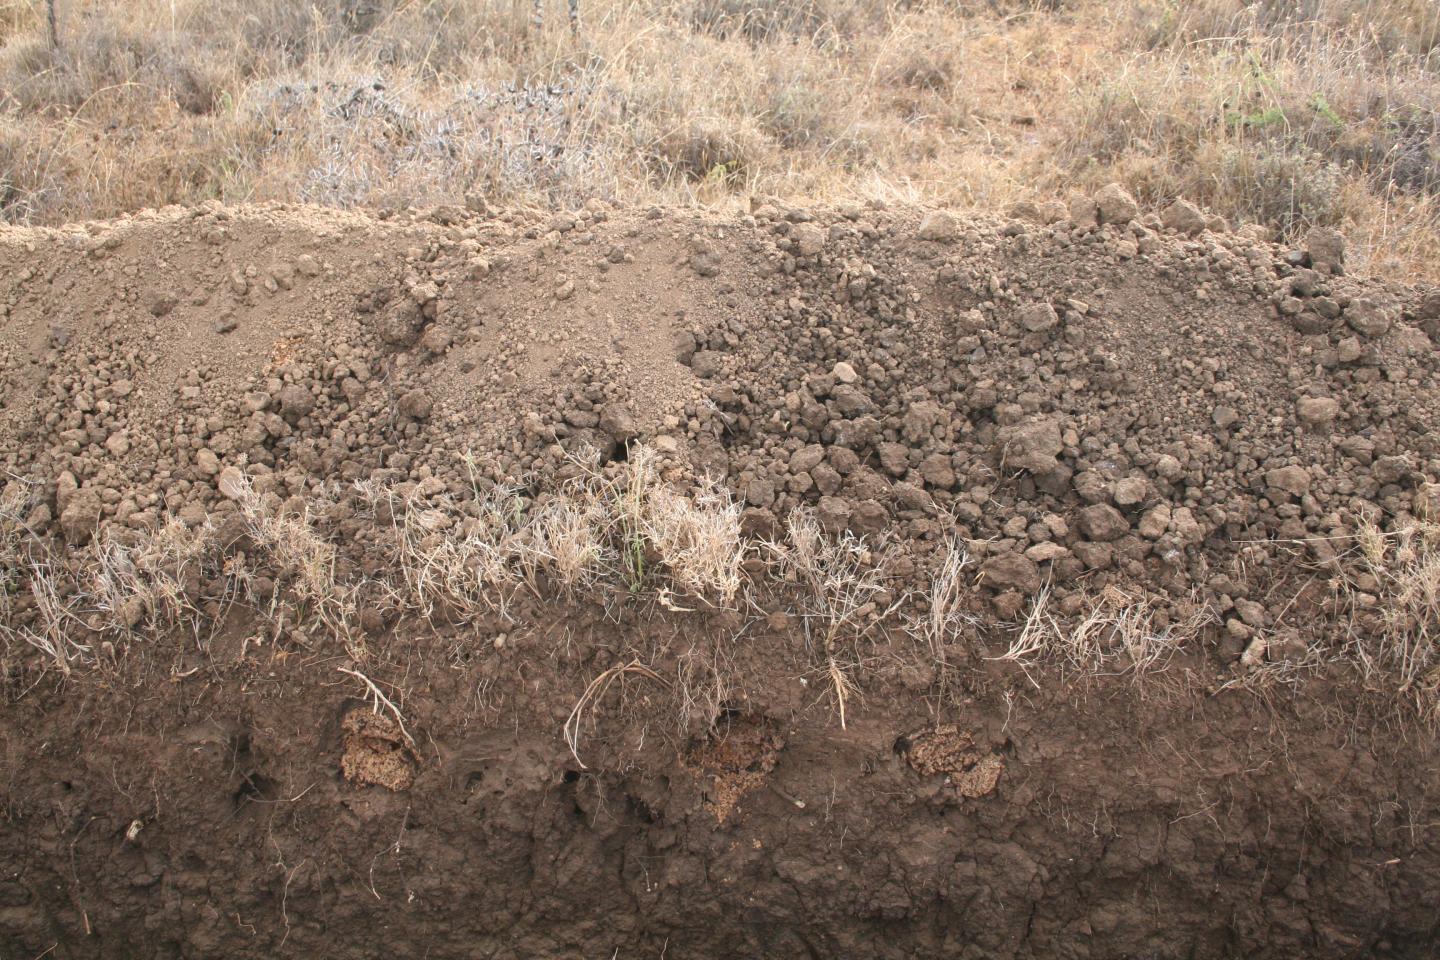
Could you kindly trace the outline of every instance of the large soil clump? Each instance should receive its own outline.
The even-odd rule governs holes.
[[[52,230],[0,230],[0,638],[4,642],[0,951],[7,956],[688,956],[1423,956],[1435,946],[1440,877],[1434,731],[1440,704],[1440,292],[1346,275],[1342,239],[1322,231],[1289,250],[1179,204],[1154,217],[1112,188],[1001,220],[882,206],[816,210],[757,204],[748,217],[671,210],[482,215],[450,208],[386,218],[285,208],[173,210]]]

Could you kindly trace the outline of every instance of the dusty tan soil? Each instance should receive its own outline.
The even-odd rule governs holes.
[[[1162,223],[1109,194],[1000,219],[961,219],[914,209],[795,210],[762,203],[744,219],[673,210],[481,215],[450,209],[376,218],[289,208],[176,210],[51,230],[0,229],[0,455],[6,504],[0,801],[0,956],[410,957],[1433,956],[1440,898],[1434,612],[1396,573],[1422,564],[1440,502],[1440,299],[1435,292],[1345,275],[1337,236],[1288,251],[1177,209]],[[549,567],[466,606],[459,595],[420,605],[396,542],[402,500],[433,544],[488,523],[480,492],[508,483],[517,518],[592,477],[621,476],[645,448],[670,488],[703,498],[707,474],[744,504],[744,584],[730,597],[693,590],[654,541],[575,587]],[[856,550],[856,580],[875,585],[841,630],[825,630],[835,594],[769,561],[798,514]],[[152,571],[173,593],[112,605],[103,573],[169,520],[196,552]],[[321,575],[262,541],[248,509],[293,519],[329,552]],[[939,630],[924,630],[944,557],[964,555],[958,602]]]

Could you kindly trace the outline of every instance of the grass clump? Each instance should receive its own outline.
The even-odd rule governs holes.
[[[217,561],[215,529],[207,522],[192,527],[172,516],[156,529],[131,536],[123,536],[107,528],[93,546],[93,585],[89,598],[109,629],[124,633],[143,627],[153,631],[187,624],[198,627],[200,613],[193,600],[199,593],[201,576]]]
[[[469,497],[458,500],[447,493],[425,493],[411,485],[389,489],[364,482],[359,489],[374,514],[393,528],[391,551],[398,577],[397,592],[407,607],[429,618],[442,614],[470,622],[485,613],[507,614],[509,597],[522,586],[539,596],[554,588],[571,597],[607,582],[623,584],[632,594],[650,590],[725,605],[735,601],[742,587],[741,566],[751,545],[741,532],[740,508],[726,490],[704,479],[680,489],[661,478],[658,456],[648,446],[634,444],[625,461],[604,469],[594,457],[578,457],[570,466],[570,478],[538,500],[525,499],[516,488],[473,482]]]
[[[1202,628],[1214,618],[1203,607],[1181,621],[1172,621],[1168,613],[1155,606],[1147,596],[1132,596],[1111,585],[1104,588],[1100,594],[1078,604],[1082,613],[1066,618],[1050,608],[1050,590],[1048,585],[1036,595],[1005,653],[995,659],[1019,665],[1034,684],[1030,670],[1047,665],[1058,665],[1071,674],[1084,677],[1127,676],[1138,682],[1153,674],[1163,673],[1180,650],[1197,638]]]
[[[1370,688],[1387,691],[1411,705],[1430,722],[1440,721],[1440,525],[1416,520],[1385,533],[1375,523],[1362,523],[1356,535],[1356,548],[1343,585],[1360,614],[1358,628],[1351,633],[1341,655],[1356,666]]]
[[[290,594],[299,606],[310,613],[357,654],[359,650],[353,639],[357,624],[359,585],[344,582],[337,577],[338,549],[319,534],[312,522],[308,502],[297,512],[289,511],[272,496],[258,493],[248,478],[242,475],[229,481],[227,493],[239,508],[250,537],[258,548],[266,553],[282,575],[288,578]]]
[[[905,601],[892,594],[890,568],[894,554],[889,550],[872,550],[863,539],[848,531],[836,536],[827,534],[811,511],[798,509],[787,515],[783,538],[762,543],[771,568],[782,583],[793,585],[807,642],[818,648],[835,698],[841,724],[845,727],[847,704],[859,691],[851,675],[859,665],[858,642],[869,635]]]

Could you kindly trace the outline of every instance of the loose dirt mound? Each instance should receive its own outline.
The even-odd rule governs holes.
[[[802,210],[763,204],[741,219],[676,210],[482,216],[446,209],[384,219],[283,208],[177,210],[57,230],[0,230],[0,467],[6,836],[0,847],[0,943],[7,954],[404,956],[680,954],[691,956],[1420,955],[1434,943],[1440,872],[1432,726],[1440,715],[1440,293],[1344,275],[1341,238],[1318,232],[1298,251],[1225,230],[1186,204],[1141,220],[1128,196],[1109,190],[1002,221],[907,209]]]

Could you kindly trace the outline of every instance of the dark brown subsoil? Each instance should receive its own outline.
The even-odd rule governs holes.
[[[545,683],[528,704],[483,705],[478,671],[411,660],[392,665],[416,684],[408,705],[417,742],[416,780],[400,793],[343,779],[345,711],[364,707],[357,689],[322,660],[243,671],[208,667],[189,677],[116,678],[85,688],[48,682],[7,708],[1,926],[5,956],[143,956],[469,957],[478,956],[900,957],[905,956],[1428,956],[1434,951],[1439,880],[1433,760],[1395,734],[1351,732],[1322,692],[1275,711],[1243,695],[1139,701],[1128,692],[966,697],[944,712],[970,751],[1002,767],[993,791],[969,798],[945,772],[922,773],[906,756],[907,737],[934,727],[934,704],[906,690],[876,686],[844,731],[830,712],[736,679],[740,697],[716,725],[720,740],[737,724],[764,724],[765,740],[713,767],[707,744],[673,742],[674,716],[659,710],[627,722],[605,720],[581,742],[582,770],[557,733],[580,684]],[[563,672],[542,651],[522,647],[507,658],[500,683]],[[604,708],[644,712],[647,680],[614,688]],[[754,773],[721,823],[737,769]],[[752,647],[780,645],[761,632]]]
[[[1387,579],[1424,553],[1440,503],[1440,300],[1433,292],[1344,275],[1338,237],[1289,251],[1173,211],[1167,226],[1104,194],[1097,204],[973,222],[912,210],[805,211],[761,206],[745,219],[672,211],[483,217],[451,209],[389,219],[285,209],[174,211],[60,230],[0,230],[0,464],[6,471],[0,805],[0,957],[1425,957],[1440,952],[1440,787],[1432,726],[1440,680],[1428,606]],[[686,596],[661,566],[565,589],[542,573],[482,612],[409,603],[389,522],[365,504],[357,480],[424,502],[437,531],[477,522],[479,482],[514,484],[524,511],[576,479],[574,459],[593,448],[596,471],[621,471],[643,443],[678,490],[708,472],[744,502],[747,533],[778,541],[794,511],[811,511],[831,536],[864,536],[885,584],[840,645],[820,641],[803,584],[778,582],[757,544],[737,597]],[[214,542],[195,564],[170,571],[183,599],[127,611],[103,604],[104,547],[146,536],[169,517]],[[301,596],[303,572],[261,549],[235,501],[240,476],[280,515],[303,517],[333,550],[333,579],[358,599],[340,629]],[[1061,637],[1116,597],[1174,644],[1142,666],[1113,640],[1095,656],[999,660],[1041,618]],[[947,543],[967,552],[961,613],[932,644],[919,626]],[[1364,530],[1404,545],[1357,567]]]

